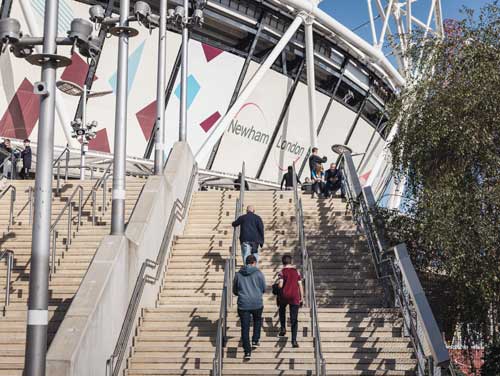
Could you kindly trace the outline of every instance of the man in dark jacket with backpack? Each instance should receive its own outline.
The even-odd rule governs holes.
[[[265,278],[263,274],[257,267],[257,262],[254,255],[249,255],[246,259],[246,264],[235,276],[233,283],[233,294],[238,296],[238,312],[241,322],[241,337],[245,353],[244,360],[250,360],[251,356],[252,347],[259,347],[260,343],[260,335],[262,323],[263,301],[263,296],[266,286]],[[252,317],[254,327],[252,339],[252,346],[251,348],[249,335],[250,331],[250,321]]]
[[[255,214],[255,210],[253,206],[249,205],[247,208],[247,212],[245,215],[241,215],[237,220],[232,223],[233,228],[240,226],[240,239],[243,262],[244,266],[246,263],[246,259],[250,254],[254,255],[258,262],[258,250],[259,244],[262,248],[264,241],[264,226],[261,217]]]

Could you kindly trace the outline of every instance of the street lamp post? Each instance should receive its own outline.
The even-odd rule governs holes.
[[[112,93],[112,91],[106,91],[94,92],[89,90],[86,85],[82,87],[74,82],[61,80],[56,82],[56,87],[62,92],[68,95],[73,96],[82,97],[82,114],[81,119],[77,119],[71,122],[71,125],[73,129],[73,133],[72,137],[78,139],[80,138],[81,145],[80,162],[80,180],[85,180],[85,155],[88,148],[88,144],[91,139],[95,138],[96,134],[93,129],[97,127],[97,122],[94,121],[87,125],[87,100],[91,98],[100,97]]]
[[[35,200],[32,233],[31,263],[26,337],[25,376],[45,376],[47,343],[49,268],[52,184],[52,172],[54,137],[55,93],[56,69],[71,64],[71,59],[57,54],[57,45],[77,47],[82,55],[92,59],[97,51],[92,34],[93,26],[90,22],[82,19],[73,19],[67,38],[57,38],[59,0],[45,0],[45,8],[43,37],[23,36],[19,21],[13,18],[4,18],[0,20],[0,42],[6,47],[10,45],[10,49],[4,48],[0,53],[10,50],[17,58],[25,58],[31,65],[41,66],[41,81],[34,83],[34,93],[40,96],[40,109],[38,133],[37,168],[35,182]],[[42,53],[33,53],[35,46],[43,46]]]

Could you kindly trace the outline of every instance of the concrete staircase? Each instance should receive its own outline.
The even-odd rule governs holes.
[[[316,291],[323,352],[326,361],[327,375],[415,375],[416,360],[409,339],[402,336],[402,322],[398,309],[384,308],[382,289],[377,279],[365,239],[358,233],[350,215],[345,215],[346,204],[339,199],[313,199],[309,196],[303,195],[303,202],[307,243],[314,267]]]
[[[0,307],[5,310],[0,315],[0,375],[16,376],[21,375],[24,367],[25,337],[31,251],[31,226],[29,222],[28,187],[33,186],[35,181],[21,180],[11,182],[16,186],[17,194],[15,209],[15,223],[8,232],[7,228],[9,213],[9,192],[0,203],[0,248],[14,250],[14,266],[10,288],[11,296],[10,306],[4,309],[5,298],[5,280],[6,272],[5,261],[0,262]],[[102,207],[102,189],[97,196],[97,220],[95,226],[92,223],[90,198],[83,209],[80,229],[76,230],[77,210],[73,209],[72,232],[72,242],[66,250],[68,216],[64,214],[57,226],[59,234],[57,241],[56,271],[49,283],[49,315],[48,342],[49,346],[75,295],[103,236],[109,233],[111,210],[111,181],[109,181],[106,199],[106,208]],[[82,185],[84,190],[83,198],[85,202],[90,193],[95,181],[82,182],[74,180],[63,186],[60,196],[53,195],[51,223],[55,220],[78,184]],[[146,179],[127,177],[127,190],[126,214],[130,215]],[[78,196],[73,201],[77,202]]]
[[[176,239],[156,307],[144,310],[127,364],[126,375],[210,375],[212,366],[224,270],[224,261],[229,255],[232,238],[231,223],[234,219],[235,202],[240,192],[223,191],[195,192],[184,234]],[[229,329],[228,334],[229,340],[224,352],[224,375],[231,375],[307,375],[313,368],[314,361],[308,311],[303,309],[299,317],[299,349],[292,349],[288,338],[278,338],[279,323],[275,298],[270,291],[265,296],[265,303],[261,347],[253,352],[251,362],[243,362],[243,351],[239,344],[240,328],[235,306],[228,316]],[[266,240],[259,267],[265,272],[266,281],[269,287],[281,267],[281,255],[287,252],[294,252],[297,238],[295,228],[294,212],[291,192],[251,192],[245,193],[245,203],[254,205],[257,213],[263,218],[266,230]],[[241,265],[241,258],[238,254],[237,263]]]

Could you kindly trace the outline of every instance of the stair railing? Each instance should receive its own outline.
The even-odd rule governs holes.
[[[304,228],[304,217],[302,203],[298,188],[295,166],[293,164],[293,190],[295,209],[296,222],[300,247],[305,286],[305,301],[310,310],[311,324],[311,332],[313,336],[315,361],[315,376],[326,376],[326,362],[322,352],[321,337],[319,324],[315,291],[314,273],[313,268],[312,261],[308,253]]]
[[[122,362],[125,357],[126,352],[132,331],[135,326],[137,313],[144,289],[147,284],[155,284],[160,281],[164,272],[168,267],[171,251],[170,245],[173,239],[173,233],[174,227],[177,221],[182,221],[187,214],[189,203],[198,171],[198,167],[195,163],[192,169],[190,178],[182,202],[178,199],[175,201],[169,217],[161,245],[155,262],[147,258],[143,263],[139,272],[129,303],[118,339],[113,352],[106,362],[106,376],[118,376],[120,372]],[[156,269],[156,274],[153,276],[146,274],[146,269]]]
[[[112,160],[108,165],[103,174],[96,182],[93,187],[91,191],[92,205],[92,222],[94,226],[96,223],[96,217],[97,195],[100,189],[102,191],[102,205],[101,207],[103,215],[107,209],[107,183],[108,179],[112,176],[111,169],[113,164]]]
[[[6,274],[5,297],[4,304],[4,308],[3,310],[5,315],[6,310],[10,303],[10,298],[11,276],[13,267],[14,253],[12,250],[5,249],[7,250],[4,250],[0,251],[0,261],[5,258],[7,269]]]
[[[212,369],[212,376],[221,376],[223,367],[223,352],[227,342],[227,317],[229,309],[233,306],[232,284],[236,273],[236,261],[239,239],[239,227],[234,227],[233,232],[231,249],[229,258],[225,260],[224,277],[221,298],[219,317],[217,322],[216,343]],[[236,199],[235,210],[235,220],[243,213],[243,204],[245,188],[245,163],[243,162],[242,166],[240,184],[239,198]]]
[[[64,156],[64,182],[67,182],[68,178],[69,163],[70,157],[70,149],[67,147],[65,147],[58,157],[54,160],[53,164],[53,168],[56,168],[56,194],[59,195],[60,193],[61,168],[61,162]]]
[[[10,185],[0,193],[0,199],[2,199],[7,193],[9,191],[11,192],[10,196],[9,217],[8,225],[7,230],[9,233],[11,227],[14,223],[14,207],[16,199],[16,188],[14,185]]]
[[[350,152],[346,150],[341,157],[340,167],[343,172],[343,182],[348,198],[348,205],[358,226],[365,234],[377,276],[383,287],[387,305],[397,307],[401,310],[404,326],[404,333],[409,336],[417,358],[417,372],[418,376],[428,375],[433,376],[439,376],[447,370],[453,374],[449,368],[450,362],[449,354],[416,272],[407,251],[405,243],[394,247],[389,247],[384,235],[376,224],[373,213],[377,205],[371,187],[367,186],[362,188]],[[426,355],[424,343],[427,345],[430,355]]]
[[[50,234],[52,241],[50,268],[49,275],[51,276],[56,273],[55,267],[55,263],[57,255],[57,244],[58,232],[56,227],[60,221],[63,217],[66,212],[67,214],[67,224],[66,251],[72,243],[72,233],[73,211],[73,199],[78,192],[78,198],[76,231],[78,231],[81,223],[82,208],[83,198],[83,187],[79,184],[74,190],[67,200],[66,204],[59,213],[50,228]]]

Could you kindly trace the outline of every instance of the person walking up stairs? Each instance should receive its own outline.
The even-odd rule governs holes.
[[[275,297],[271,292],[270,284],[278,280],[278,274],[282,268],[282,257],[289,254],[295,259],[299,260],[298,239],[294,214],[293,192],[261,191],[245,192],[245,202],[255,208],[256,213],[262,216],[265,229],[265,244],[259,252],[258,269],[263,273],[268,284],[266,291],[263,297],[262,332],[258,346],[254,346],[251,353],[251,359],[245,359],[245,353],[241,339],[241,329],[239,317],[235,307],[228,313],[228,340],[225,350],[223,364],[223,375],[312,375],[315,367],[313,341],[312,337],[309,311],[304,309],[298,313],[298,331],[297,341],[300,347],[294,349],[290,335],[279,336],[280,332],[279,308]],[[241,262],[237,256],[237,263]]]

